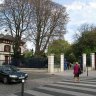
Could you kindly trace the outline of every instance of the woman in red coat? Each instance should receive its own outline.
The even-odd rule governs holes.
[[[79,82],[80,80],[79,76],[80,66],[77,61],[76,64],[74,66],[74,73],[73,71],[74,75],[74,82]]]

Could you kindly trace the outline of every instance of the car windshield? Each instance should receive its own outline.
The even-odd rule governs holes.
[[[6,66],[2,69],[5,71],[18,71],[18,69],[16,67],[12,66]]]

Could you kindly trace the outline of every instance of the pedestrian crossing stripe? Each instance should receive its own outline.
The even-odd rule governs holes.
[[[65,81],[55,83],[42,86],[35,88],[31,90],[28,90],[24,91],[24,95],[25,94],[24,96],[27,96],[25,95],[28,94],[28,96],[96,96],[95,93],[96,95],[96,84],[95,80],[81,80],[80,83],[75,83],[71,80],[63,80]],[[9,95],[11,96],[21,96],[19,92],[19,95],[17,93],[13,95]]]
[[[88,84],[86,82],[84,83],[78,83],[70,82],[66,82],[62,81],[64,82],[58,82],[58,84],[68,84],[75,85],[73,84],[77,85],[90,87],[96,87],[96,85]]]
[[[96,82],[96,78],[93,78],[89,77],[91,78],[86,78],[82,77],[81,79],[80,77],[80,81],[91,81]],[[64,78],[64,81],[72,81],[72,78],[74,81],[74,78],[72,77],[70,78]]]
[[[74,86],[61,85],[57,84],[49,84],[51,85],[46,85],[42,87],[38,87],[37,89],[38,89],[37,91],[36,89],[35,93],[35,95],[33,90],[35,89],[32,90],[28,90],[27,93],[31,93],[31,94],[36,96],[40,96],[42,95],[42,96],[50,96],[50,94],[48,94],[44,95],[46,92],[47,91],[54,92],[58,93],[57,92],[61,94],[61,93],[65,94],[66,93],[72,96],[72,95],[75,96],[92,96],[96,94],[96,90],[95,89],[85,88],[82,87],[81,89],[79,86],[72,87]],[[79,84],[80,86],[80,83],[76,83],[77,86]],[[61,82],[65,84],[67,82]],[[38,90],[41,91],[38,93]],[[42,93],[41,89],[42,91],[43,89],[43,94]],[[85,83],[84,86],[86,85]],[[59,83],[61,83],[60,81]],[[73,84],[75,84],[74,82]],[[53,96],[52,94],[51,96]],[[70,89],[72,90],[69,90]],[[25,92],[26,94],[26,91]],[[40,95],[39,94],[40,94],[42,94]]]
[[[92,95],[91,95],[79,92],[71,91],[60,89],[53,88],[45,87],[41,87],[38,89],[47,90],[53,92],[61,93],[65,94],[66,93],[71,95],[72,96],[72,95],[75,96],[94,96]]]
[[[80,81],[80,83],[85,84],[90,84],[93,85],[91,84],[95,85],[96,83],[96,81],[88,81],[84,80],[86,81]],[[64,82],[71,82],[71,83],[75,81],[70,80],[72,81],[63,80],[65,81],[61,81]]]
[[[18,95],[11,94],[9,95],[7,96],[16,96]]]
[[[80,82],[96,82],[96,80],[89,79],[89,80],[84,79],[82,80],[81,78]],[[73,80],[71,79],[66,80],[66,79],[63,81],[70,82],[74,81],[74,78]]]
[[[32,90],[28,90],[24,92],[30,94],[37,96],[54,96],[52,95],[51,95],[44,93]]]
[[[95,84],[96,80],[95,82],[89,81],[91,82],[80,81],[80,83],[85,84],[92,84],[92,85],[96,84],[96,82]]]
[[[54,84],[50,84],[52,85],[47,85],[47,88],[49,86],[50,87],[54,87],[65,88],[63,87],[71,89],[70,88],[72,89],[79,90],[89,91],[96,92],[96,89],[90,89],[90,87],[83,88],[82,86],[82,88],[78,86],[70,86],[64,85]]]

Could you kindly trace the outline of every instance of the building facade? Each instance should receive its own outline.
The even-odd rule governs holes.
[[[13,40],[15,38],[11,37],[13,36],[7,35],[0,34],[0,65],[1,65],[5,63],[9,64],[11,61],[12,56],[13,52],[13,46],[12,48]],[[19,50],[21,54],[22,55],[24,51],[24,47],[22,46],[25,44],[22,40],[21,43]]]

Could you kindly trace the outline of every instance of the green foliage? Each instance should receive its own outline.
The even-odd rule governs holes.
[[[53,54],[57,54],[66,53],[69,48],[70,48],[70,44],[68,44],[68,42],[64,40],[57,40],[53,41],[50,45],[49,43],[48,50],[48,54],[55,53]]]
[[[56,68],[60,68],[60,55],[55,54],[54,57],[54,67]]]
[[[93,52],[96,52],[96,28],[95,27],[87,26],[89,28],[85,28],[82,32],[81,35],[74,44],[73,43],[72,49],[78,59],[78,55],[79,56],[83,53],[89,54]]]
[[[27,51],[24,53],[24,57],[27,58],[32,57],[32,53],[33,55],[32,51]]]
[[[76,61],[76,58],[74,53],[72,52],[71,51],[69,55],[66,55],[67,60],[72,63]]]
[[[42,53],[38,53],[38,55],[34,53],[34,50],[32,48],[31,50],[27,50],[24,52],[24,56],[25,58],[36,57],[46,57],[46,54],[41,52]]]
[[[61,53],[64,53],[65,58],[70,62],[73,63],[75,60],[76,62],[76,59],[74,53],[72,53],[72,47],[71,46],[67,41],[63,40],[56,40],[52,42],[48,47],[48,54],[54,53],[55,55],[55,63],[56,65],[60,64],[60,57]]]

